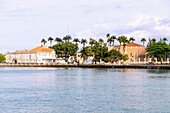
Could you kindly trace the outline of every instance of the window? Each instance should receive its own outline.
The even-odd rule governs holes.
[[[137,56],[137,52],[135,52],[135,56]]]
[[[131,51],[130,56],[132,56],[132,52]]]
[[[143,52],[140,52],[140,56],[142,53]]]

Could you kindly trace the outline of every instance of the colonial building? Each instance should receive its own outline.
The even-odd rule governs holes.
[[[47,45],[44,45],[40,46],[30,50],[17,51],[9,53],[6,54],[6,63],[46,63],[55,62],[56,58],[55,51],[52,49],[47,48]]]
[[[109,51],[113,49],[117,50],[118,51],[123,54],[126,54],[127,54],[129,59],[128,58],[128,62],[138,62],[144,60],[139,57],[141,55],[145,55],[145,46],[140,45],[135,43],[128,43],[130,44],[126,44],[125,47],[125,53],[124,53],[123,49],[123,45],[117,45],[113,47],[109,47],[109,49],[108,47]]]

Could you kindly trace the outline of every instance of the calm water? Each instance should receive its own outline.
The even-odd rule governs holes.
[[[70,112],[75,113],[89,112],[100,113],[136,113],[140,112],[149,113],[165,113],[170,112],[170,71],[151,70],[139,69],[75,69],[71,69],[39,68],[0,68],[0,113],[15,112],[33,113],[36,112],[44,113],[42,112],[55,113],[66,113]]]

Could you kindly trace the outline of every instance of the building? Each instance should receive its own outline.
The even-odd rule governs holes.
[[[145,60],[143,59],[142,59],[138,56],[141,55],[145,55],[145,46],[140,45],[132,42],[133,43],[126,44],[125,47],[125,54],[127,54],[129,59],[128,58],[128,62],[139,62]],[[114,46],[108,48],[109,51],[113,49],[117,50],[118,51],[122,54],[124,54],[123,49],[123,45],[115,45],[117,46],[112,47]]]
[[[47,45],[44,45],[40,46],[30,50],[27,50],[17,51],[9,53],[6,54],[6,63],[27,63],[31,64],[36,63],[52,63],[56,61],[56,58],[55,51],[52,49],[47,48]]]

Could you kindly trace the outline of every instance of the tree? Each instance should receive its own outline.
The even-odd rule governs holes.
[[[82,47],[84,48],[80,51],[81,55],[81,58],[83,58],[83,62],[85,62],[86,59],[87,61],[88,56],[92,55],[92,52],[91,47],[87,46],[88,47]]]
[[[166,43],[168,41],[167,38],[163,38],[164,43]]]
[[[123,55],[125,55],[125,47],[128,42],[127,37],[126,37],[122,35],[122,36],[119,37],[119,38],[123,44]]]
[[[111,36],[112,42],[114,47],[114,43],[116,39],[117,39],[115,35],[113,36]]]
[[[95,39],[90,38],[89,45],[90,43],[91,47],[97,42]]]
[[[103,39],[100,38],[99,41],[100,44],[103,44],[104,43]]]
[[[122,36],[119,36],[117,40],[118,40],[120,44],[121,46],[122,40]]]
[[[76,38],[72,41],[75,42],[76,42],[76,44],[80,42],[81,41],[77,38]]]
[[[106,34],[106,38],[110,38],[110,34],[108,34],[110,33]]]
[[[43,44],[46,45],[44,44],[48,42],[44,39],[42,39],[41,43],[45,43]]]
[[[72,39],[70,35],[66,35],[68,42]]]
[[[156,41],[156,39],[154,38],[150,41],[153,43],[157,42]]]
[[[132,43],[135,41],[134,37],[130,37],[129,42],[133,42]]]
[[[51,48],[55,50],[57,56],[58,58],[62,57],[60,58],[65,58],[66,62],[67,60],[70,56],[75,56],[77,51],[78,51],[78,45],[71,42],[65,41],[67,42],[62,41],[62,42],[52,46]]]
[[[0,63],[3,63],[6,59],[4,55],[0,54]]]
[[[122,60],[124,60],[125,61],[129,59],[127,54],[126,54],[122,56]]]
[[[155,57],[161,59],[164,57],[165,59],[166,55],[165,57],[166,54],[170,54],[170,46],[165,43],[159,42],[155,43],[154,43],[149,46],[146,48],[146,52],[148,52],[148,53],[152,58]]]
[[[58,37],[57,36],[55,40],[58,44],[62,42],[62,39]]]
[[[81,45],[82,43],[84,48],[86,46],[84,45],[88,42],[87,41],[86,39],[82,39],[81,41]]]
[[[143,42],[143,47],[145,44],[144,43],[147,41],[145,40],[147,39],[143,38],[142,37],[141,42]]]
[[[113,42],[112,38],[108,38],[107,43],[108,41],[109,45],[110,47],[112,42]]]
[[[50,45],[52,46],[52,41],[54,40],[51,36],[50,38],[49,36],[48,41],[50,41]]]

